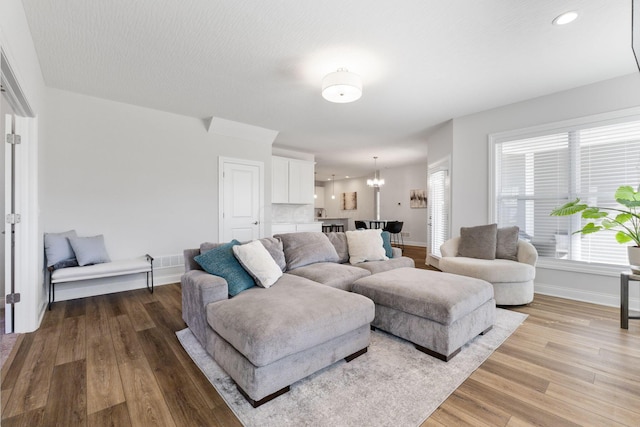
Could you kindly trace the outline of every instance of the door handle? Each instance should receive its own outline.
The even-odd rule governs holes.
[[[254,223],[253,221],[253,225],[258,225],[259,223],[259,221],[255,221]]]

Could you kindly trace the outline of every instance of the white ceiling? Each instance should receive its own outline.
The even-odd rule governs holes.
[[[630,48],[631,30],[631,0],[479,0],[333,0],[311,1],[285,0],[135,0],[23,0],[46,83],[52,87],[200,118],[213,116],[280,131],[273,145],[316,154],[318,177],[371,174],[374,154],[380,168],[425,161],[428,131],[444,120],[638,71]],[[351,104],[331,104],[320,95],[322,77],[342,66],[363,76],[363,98]],[[574,23],[561,27],[550,25],[555,16],[572,9],[581,14]]]

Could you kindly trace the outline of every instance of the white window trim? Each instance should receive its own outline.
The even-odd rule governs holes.
[[[497,210],[495,185],[496,185],[495,167],[496,145],[502,142],[514,139],[536,137],[555,133],[581,129],[586,125],[594,127],[603,125],[640,120],[640,107],[631,108],[577,118],[520,129],[488,134],[488,214],[489,222],[497,222],[496,215]],[[590,263],[549,258],[538,258],[537,267],[565,271],[595,274],[605,276],[619,277],[621,266],[619,265]]]

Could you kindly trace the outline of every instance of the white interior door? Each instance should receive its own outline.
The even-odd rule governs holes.
[[[263,224],[264,220],[263,197],[264,188],[263,163],[238,159],[220,158],[220,225],[219,240],[224,243],[234,239],[241,241],[247,241],[257,239],[264,235],[264,229]]]

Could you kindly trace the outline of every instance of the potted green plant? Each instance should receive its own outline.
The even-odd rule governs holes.
[[[618,208],[592,206],[582,203],[577,199],[562,206],[552,211],[551,216],[567,216],[581,213],[582,218],[590,220],[583,228],[573,233],[589,234],[602,231],[615,231],[615,238],[618,243],[623,244],[633,241],[633,245],[628,246],[628,253],[629,263],[634,273],[640,274],[640,185],[637,192],[630,186],[619,186],[614,195],[614,199],[622,206]]]

